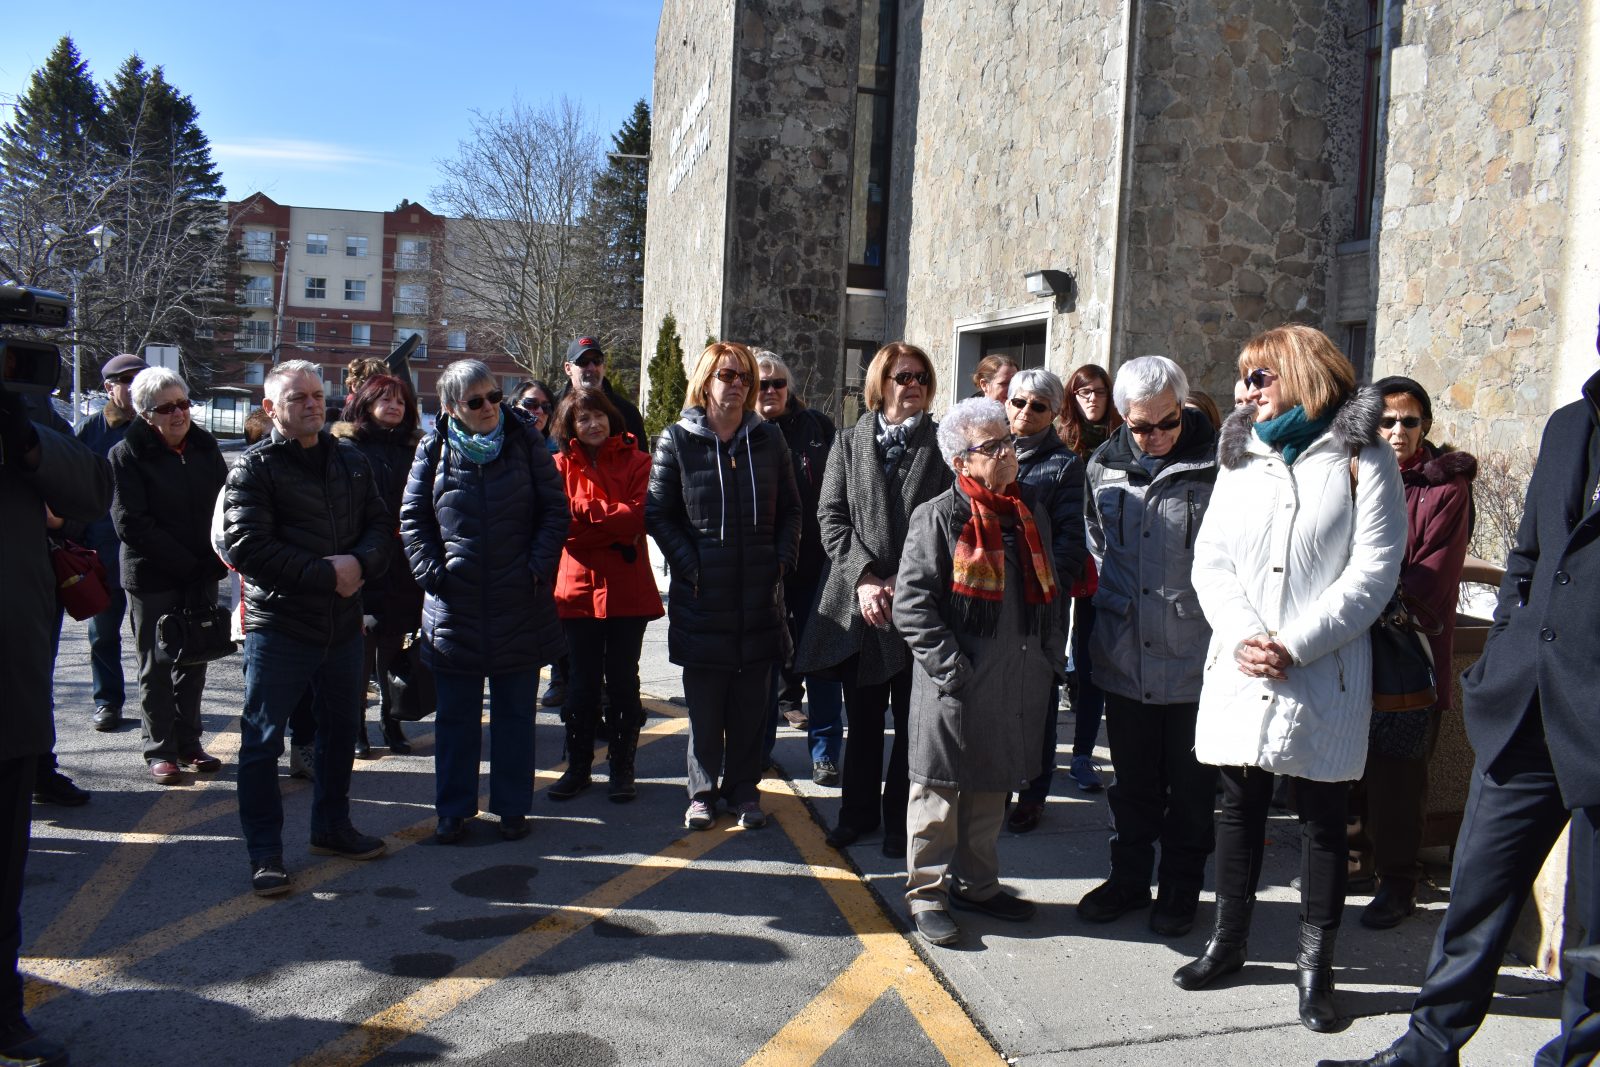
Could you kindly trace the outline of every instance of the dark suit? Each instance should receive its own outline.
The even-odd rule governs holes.
[[[1593,501],[1600,468],[1600,373],[1584,384],[1584,399],[1559,409],[1548,421],[1483,656],[1463,677],[1463,715],[1477,761],[1456,849],[1451,899],[1405,1034],[1396,1047],[1408,1065],[1453,1064],[1489,1008],[1500,960],[1538,869],[1572,815],[1573,877],[1582,888],[1579,909],[1588,942],[1600,935],[1595,882],[1596,828],[1600,823],[1600,718],[1595,715],[1594,664],[1600,652],[1600,511]],[[1580,969],[1568,979],[1561,1034],[1538,1053],[1538,1064],[1586,1063],[1600,1051],[1600,981]]]

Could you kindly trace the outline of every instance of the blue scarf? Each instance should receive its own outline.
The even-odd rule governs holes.
[[[447,440],[452,449],[463,458],[479,465],[485,465],[498,457],[504,441],[505,417],[502,411],[495,428],[486,434],[468,434],[456,419],[447,416]]]
[[[1280,452],[1286,465],[1292,465],[1295,460],[1309,445],[1329,428],[1333,419],[1333,410],[1315,420],[1308,419],[1303,405],[1297,405],[1288,411],[1274,418],[1254,424],[1254,432],[1259,439]]]

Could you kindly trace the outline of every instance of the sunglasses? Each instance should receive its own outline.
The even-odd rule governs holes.
[[[179,411],[188,411],[191,407],[191,401],[187,399],[170,401],[149,409],[152,413],[164,416],[170,416]]]
[[[464,401],[465,406],[471,410],[476,411],[482,409],[485,404],[494,405],[499,405],[505,396],[501,390],[495,390],[484,396],[474,397]]]
[[[119,385],[126,386],[131,385],[136,375],[125,375],[106,379],[104,384],[111,385]]]
[[[1131,434],[1145,436],[1157,431],[1168,432],[1179,427],[1182,421],[1181,412],[1175,412],[1158,423],[1153,424],[1128,422],[1126,424]]]
[[[1025,408],[1035,414],[1046,414],[1052,410],[1047,404],[1019,397],[1014,397],[1009,400],[1010,406],[1019,411]]]
[[[574,365],[580,368],[586,368],[592,366],[600,366],[604,364],[604,358],[603,356],[590,353],[582,355],[577,359],[572,361]]]
[[[776,391],[785,389],[787,386],[787,379],[783,378],[765,378],[760,380],[760,387],[762,391],[766,391],[771,390]]]
[[[715,371],[714,376],[717,380],[726,384],[741,383],[747,386],[751,384],[753,377],[750,373],[724,367]]]
[[[1417,416],[1406,416],[1402,417],[1386,415],[1380,418],[1379,425],[1384,430],[1391,430],[1397,423],[1407,430],[1416,429],[1421,425],[1422,419]]]
[[[1262,389],[1279,379],[1277,374],[1264,368],[1258,368],[1245,375],[1243,381],[1251,389]]]
[[[892,376],[892,380],[898,385],[904,387],[914,383],[923,386],[929,385],[932,377],[926,370],[917,372],[901,372]]]
[[[1008,435],[987,442],[972,446],[964,450],[967,453],[974,453],[983,455],[993,459],[998,459],[1007,453],[1015,451],[1015,438]]]
[[[520,406],[528,411],[542,410],[548,413],[553,409],[553,405],[546,401],[540,401],[530,396],[531,397],[525,397],[519,401]]]

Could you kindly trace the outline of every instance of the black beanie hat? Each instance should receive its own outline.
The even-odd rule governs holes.
[[[1373,386],[1382,397],[1402,393],[1412,396],[1418,403],[1421,409],[1423,418],[1431,422],[1433,418],[1431,399],[1427,391],[1421,384],[1406,376],[1393,375],[1374,381]]]

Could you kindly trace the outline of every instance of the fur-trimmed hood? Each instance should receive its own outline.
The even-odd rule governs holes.
[[[1338,408],[1327,432],[1347,451],[1354,451],[1375,441],[1383,408],[1383,397],[1372,386],[1359,386]],[[1253,429],[1255,405],[1241,404],[1224,421],[1219,436],[1218,457],[1222,467],[1234,470],[1244,461]]]
[[[1446,447],[1437,447],[1423,441],[1421,447],[1426,458],[1421,463],[1402,469],[1402,478],[1405,485],[1436,486],[1446,484],[1459,477],[1473,482],[1477,474],[1478,462],[1472,454]]]
[[[353,442],[360,440],[362,436],[360,428],[356,423],[342,420],[333,423],[329,428],[330,433],[334,438],[349,440]],[[408,439],[404,443],[414,449],[423,436],[420,427],[413,430]],[[400,443],[398,434],[394,434],[396,443]]]

